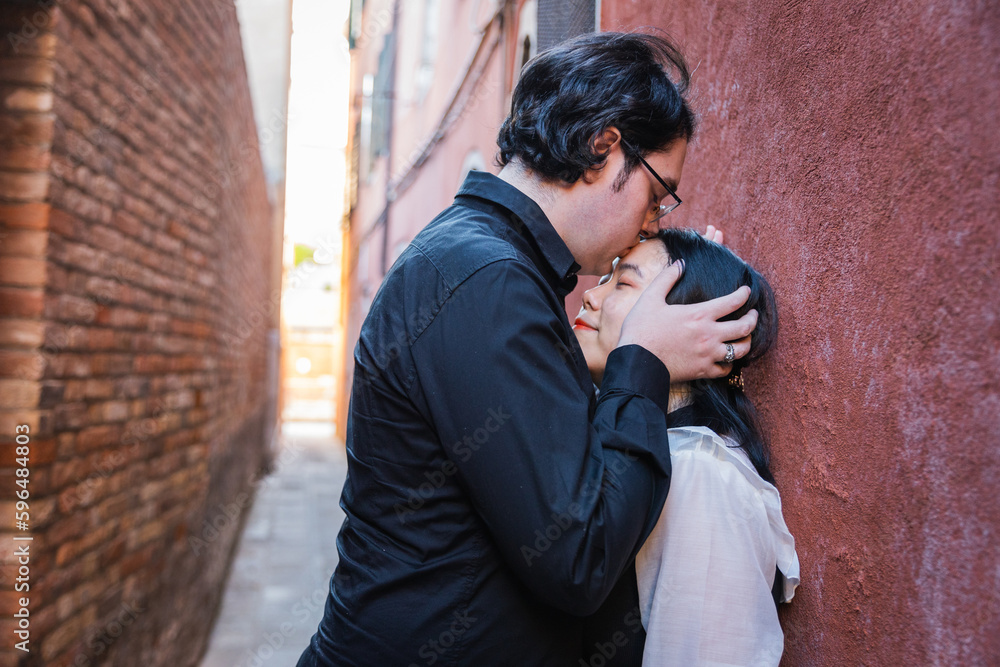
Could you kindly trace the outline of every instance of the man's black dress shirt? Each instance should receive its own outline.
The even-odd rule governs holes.
[[[420,232],[388,272],[365,319],[354,354],[355,366],[346,437],[348,473],[341,501],[346,518],[338,538],[339,564],[332,579],[324,617],[299,665],[463,665],[577,665],[594,650],[585,634],[585,618],[600,608],[655,524],[667,494],[671,472],[665,420],[670,375],[651,352],[633,344],[611,352],[599,399],[564,308],[564,298],[574,287],[579,266],[536,202],[490,173],[471,172],[451,205]]]

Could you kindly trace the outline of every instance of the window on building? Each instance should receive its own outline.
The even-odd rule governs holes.
[[[372,128],[374,77],[370,74],[364,74],[362,81],[362,106],[359,121],[359,135],[360,139],[359,154],[359,173],[364,174],[366,184],[371,176],[373,159],[372,140]]]
[[[438,47],[438,41],[440,17],[440,0],[426,0],[424,4],[424,21],[420,63],[416,78],[416,96],[418,103],[423,101],[433,82],[435,63]]]
[[[370,278],[370,259],[369,242],[366,240],[361,242],[357,252],[355,279],[361,290],[365,294]]]
[[[517,39],[518,49],[516,66],[514,72],[515,79],[525,64],[536,55],[538,42],[537,33],[537,12],[538,8],[536,0],[528,0],[521,7],[518,16],[518,34]]]
[[[389,32],[385,37],[384,45],[379,56],[378,69],[374,77],[372,104],[372,129],[371,150],[373,159],[388,153],[391,112],[394,97],[393,92],[393,55],[396,41],[394,33]]]
[[[538,51],[543,51],[568,39],[585,33],[594,32],[597,24],[597,11],[596,0],[537,0],[537,33]]]
[[[363,173],[367,174],[367,171],[361,173],[362,142],[363,144],[361,113],[355,120],[353,135],[354,139],[351,143],[351,150],[349,158],[350,164],[347,175],[348,179],[348,185],[349,201],[348,206],[350,212],[357,206],[360,181],[359,175]]]

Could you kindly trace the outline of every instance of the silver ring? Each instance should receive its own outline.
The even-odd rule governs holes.
[[[729,343],[726,343],[726,354],[724,358],[723,363],[728,364],[732,363],[735,358],[735,353],[733,345]]]

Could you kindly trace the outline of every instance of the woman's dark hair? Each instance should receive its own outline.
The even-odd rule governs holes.
[[[663,243],[671,260],[684,259],[684,275],[667,295],[667,304],[686,304],[703,302],[728,294],[746,284],[752,291],[746,304],[722,320],[738,319],[754,308],[758,313],[757,324],[751,335],[750,353],[734,362],[730,377],[738,375],[744,367],[759,358],[771,348],[776,338],[778,322],[773,291],[767,281],[755,270],[724,246],[707,240],[693,230],[666,229],[659,232],[658,237]],[[693,425],[705,426],[738,442],[762,478],[769,482],[774,482],[770,467],[769,447],[760,427],[758,414],[753,404],[741,389],[730,384],[729,377],[692,381]]]
[[[582,35],[552,48],[535,57],[523,69],[513,94],[511,109],[499,132],[497,162],[503,166],[516,159],[529,169],[547,179],[574,183],[590,168],[604,165],[607,156],[594,150],[593,139],[610,127],[617,128],[628,143],[642,154],[666,148],[677,139],[689,140],[694,133],[695,119],[684,97],[689,81],[688,69],[677,48],[665,37],[650,34],[605,32]],[[638,159],[626,150],[625,177],[638,165]],[[676,71],[677,83],[670,80],[666,70]]]

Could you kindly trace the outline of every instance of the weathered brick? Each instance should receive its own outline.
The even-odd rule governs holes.
[[[83,388],[82,395],[89,399],[100,399],[112,397],[115,393],[115,385],[114,381],[104,378],[90,378],[86,380]]]
[[[73,295],[61,294],[47,301],[46,315],[56,320],[68,322],[90,323],[97,319],[99,308],[91,299],[78,297]]]
[[[10,589],[6,587],[0,590],[0,614],[5,618],[12,617],[20,608],[19,600],[26,597],[30,600],[31,596],[23,592],[16,592],[11,585]],[[4,509],[5,515],[13,516],[13,509],[8,510]],[[14,665],[15,661],[0,663]],[[7,503],[0,503],[1,506]],[[11,579],[4,579],[9,581]]]
[[[96,404],[90,406],[87,412],[87,417],[90,423],[97,423],[118,422],[125,421],[129,416],[128,402],[124,401],[109,401]]]
[[[41,287],[45,285],[46,279],[46,259],[35,257],[0,256],[0,284],[16,286]]]
[[[33,531],[37,532],[50,522],[56,508],[56,498],[50,497],[45,498],[31,498],[28,505],[30,522]],[[7,501],[10,505],[10,511],[4,510],[0,515],[1,518],[10,516],[13,520],[16,506],[14,500]],[[13,524],[9,527],[14,531],[15,527]]]
[[[0,41],[0,55],[7,57],[11,56],[36,57],[50,59],[55,56],[58,42],[57,36],[51,32],[31,34],[23,25],[14,26],[14,29],[6,31],[6,38]]]
[[[82,226],[77,216],[67,212],[58,208],[53,208],[49,216],[49,227],[52,231],[70,239],[76,239]]]
[[[0,443],[11,442],[13,439],[12,435],[18,426],[27,426],[31,434],[35,434],[41,432],[42,414],[40,410],[20,409],[12,410],[8,408],[8,404],[4,403],[2,405],[4,409],[0,409]]]
[[[96,328],[88,328],[88,334],[87,347],[92,350],[96,350],[111,349],[115,347],[115,341],[117,332],[112,329]]]
[[[0,311],[9,316],[21,318],[37,318],[43,313],[44,294],[41,289],[35,288],[0,287]]]
[[[113,522],[110,522],[100,525],[94,530],[81,537],[81,538],[72,542],[63,543],[57,550],[56,561],[56,565],[60,566],[74,559],[91,550],[100,543],[108,539],[116,528]],[[76,610],[75,607],[69,611]]]
[[[12,87],[0,85],[0,105],[4,109],[17,112],[47,112],[52,109],[53,99],[53,94],[51,90],[23,87]]]
[[[0,146],[0,169],[32,171],[44,171],[48,169],[52,160],[51,149],[45,144],[7,144]]]
[[[3,319],[0,323],[0,346],[7,347],[16,347],[31,348],[40,347],[44,339],[45,323],[39,320]]]
[[[91,361],[91,357],[84,355],[60,352],[51,354],[47,357],[46,378],[60,378],[73,377],[84,378],[90,375],[92,366]]]
[[[69,486],[75,486],[86,478],[88,472],[85,461],[80,459],[75,459],[66,461],[59,461],[54,464],[51,469],[51,481],[54,488],[59,489],[65,489]]]
[[[63,403],[56,405],[53,409],[53,425],[56,431],[71,430],[76,430],[86,426],[89,422],[88,407],[86,403]]]
[[[10,350],[0,349],[0,377],[13,378],[24,380],[38,380],[42,378],[46,364],[45,358],[40,352],[31,350]]]
[[[84,349],[87,336],[87,328],[82,325],[57,322],[50,322],[46,329],[43,350],[51,356],[63,352]],[[50,315],[55,312],[58,306],[51,306],[49,310]]]
[[[31,57],[5,56],[0,58],[0,81],[14,83],[34,84],[41,86],[47,86],[53,84],[54,72],[52,61]]]
[[[116,391],[126,398],[131,398],[148,395],[150,387],[150,379],[146,377],[136,376],[121,378],[115,381]]]
[[[65,400],[73,401],[83,396],[76,396],[71,392],[66,390],[69,383],[62,381],[46,380],[41,383],[41,394],[38,401],[38,408],[50,409],[60,404]]]
[[[121,432],[121,428],[115,425],[98,425],[85,428],[78,433],[76,445],[77,450],[81,452],[86,452],[111,445],[118,441]]]
[[[51,439],[37,439],[32,438],[27,445],[29,449],[29,465],[34,473],[35,468],[51,463],[55,456],[55,442]],[[14,442],[0,444],[0,467],[9,468],[14,467],[19,456]],[[7,497],[13,498],[12,489],[0,489]]]
[[[0,405],[7,409],[20,408],[32,408],[37,407],[41,391],[41,386],[39,382],[22,379],[0,379]]]
[[[54,133],[54,124],[55,116],[50,113],[45,114],[26,114],[20,115],[0,114],[0,137],[16,137],[18,142],[28,144],[39,144],[46,145],[51,144]]]
[[[47,233],[42,230],[12,230],[4,233],[0,240],[0,255],[24,256],[29,257],[44,257],[47,246]]]
[[[25,173],[6,171],[0,171],[0,197],[5,199],[27,201],[44,199],[48,193],[49,183],[49,175],[43,172],[31,172]]]
[[[127,576],[144,569],[151,559],[152,553],[151,547],[137,551],[133,551],[122,560],[121,565],[121,576]]]
[[[60,460],[68,460],[76,455],[75,443],[76,437],[76,432],[62,432],[57,435],[57,440],[56,458]]]
[[[41,640],[40,654],[47,664],[52,664],[61,651],[77,643],[82,646],[82,630],[96,619],[95,608],[89,608],[74,616],[59,623],[53,632]]]
[[[43,229],[47,228],[50,212],[50,205],[45,203],[30,202],[17,204],[13,203],[0,203],[0,224],[13,228],[36,229]]]
[[[82,521],[77,517],[70,516],[56,521],[45,532],[46,539],[53,545],[63,543],[72,540],[85,533],[89,527],[86,521]]]

